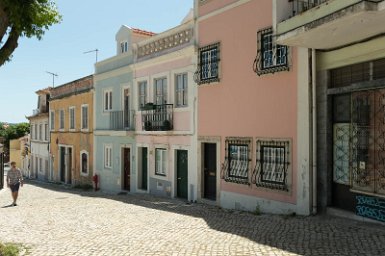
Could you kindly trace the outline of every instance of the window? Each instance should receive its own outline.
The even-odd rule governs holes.
[[[104,149],[104,164],[105,168],[112,168],[112,147],[110,146],[105,146]]]
[[[128,43],[129,42],[125,41],[120,43],[120,47],[121,53],[124,53],[128,51]]]
[[[138,93],[139,105],[139,109],[143,109],[145,105],[147,102],[147,81],[143,81],[138,83]]]
[[[70,107],[69,110],[69,121],[70,125],[69,129],[74,130],[75,128],[75,107]]]
[[[45,136],[45,141],[48,141],[48,137],[49,133],[48,128],[48,124],[47,123],[44,125],[45,127],[44,131],[45,130],[44,132]]]
[[[272,28],[268,28],[258,31],[258,43],[257,56],[254,63],[254,71],[259,75],[287,70],[289,69],[288,64],[288,47],[283,45],[275,44],[275,38],[273,34]]]
[[[88,129],[88,105],[82,105],[81,110],[82,110],[81,113],[81,119],[82,125],[81,129],[86,130]]]
[[[34,134],[35,136],[34,131],[34,126],[32,123],[31,125],[30,131],[31,135],[31,139],[34,139]]]
[[[256,146],[257,150],[257,165],[255,171],[256,176],[256,180],[254,181],[257,186],[280,190],[288,190],[288,180],[289,154],[290,154],[289,149],[290,142],[282,140],[283,141],[275,140],[257,140]]]
[[[179,107],[183,107],[187,106],[188,94],[187,78],[187,74],[186,73],[184,74],[178,74],[175,79],[176,81],[175,89],[176,91],[175,96],[176,94],[176,106]]]
[[[223,165],[222,173],[222,177],[225,181],[230,182],[246,184],[249,184],[249,173],[251,158],[251,149],[252,138],[227,138],[225,144],[226,142],[226,151],[225,162]]]
[[[104,94],[104,111],[108,111],[112,110],[112,91],[105,91]]]
[[[37,132],[38,128],[38,126],[36,123],[34,126],[34,139],[37,140],[38,138],[38,130]]]
[[[217,43],[204,47],[200,48],[199,51],[198,67],[197,76],[198,74],[197,80],[198,84],[209,83],[219,81],[219,60],[220,62],[219,53],[219,43]]]
[[[39,172],[43,172],[44,171],[43,168],[43,159],[41,158],[39,158]]]
[[[88,152],[86,151],[81,151],[81,158],[80,156],[81,162],[81,174],[88,174]]]
[[[154,94],[155,104],[158,105],[166,104],[167,102],[167,79],[165,78],[161,78],[159,79],[155,79],[154,86],[155,86],[154,90]]]
[[[39,124],[39,140],[41,141],[43,138],[42,134],[43,130],[43,125],[41,124]]]
[[[157,175],[166,176],[167,157],[167,150],[165,149],[156,148],[156,156],[155,162],[156,160],[155,167],[155,174]]]
[[[60,114],[59,119],[60,117],[59,124],[59,129],[64,129],[64,121],[65,115],[64,117],[65,113],[64,110],[60,110]]]
[[[50,113],[50,129],[53,130],[55,129],[55,113],[56,112],[52,111]]]

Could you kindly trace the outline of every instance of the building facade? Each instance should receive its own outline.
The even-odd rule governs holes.
[[[309,144],[310,134],[309,125],[308,86],[299,82],[302,77],[300,70],[307,67],[308,60],[301,49],[280,45],[275,42],[274,33],[277,13],[273,12],[273,2],[268,0],[212,0],[200,1],[196,0],[195,4],[197,23],[198,60],[195,78],[198,84],[198,159],[197,163],[198,189],[198,200],[213,203],[222,207],[240,210],[269,212],[283,214],[297,213],[306,215],[310,213],[312,202]]]
[[[196,85],[193,79],[196,60],[195,53],[193,12],[191,11],[185,18],[180,25],[135,44],[136,52],[134,68],[134,79],[133,83],[134,107],[136,111],[136,174],[135,185],[138,191],[168,197],[176,197],[195,202],[197,195],[196,154],[197,125],[196,121],[197,93]]]
[[[93,76],[91,75],[59,86],[51,89],[50,109],[49,113],[50,137],[50,152],[52,172],[49,174],[53,181],[74,185],[91,185],[93,173],[93,110],[94,105],[93,94]]]
[[[37,109],[33,110],[33,116],[28,117],[30,124],[30,153],[30,169],[29,178],[35,178],[41,180],[50,180],[52,177],[49,171],[50,170],[49,165],[49,142],[50,136],[48,124],[49,113],[49,109],[50,87],[36,92],[38,95],[38,100]]]
[[[123,25],[116,34],[116,44],[117,52],[116,56],[110,58],[96,63],[95,68],[95,103],[94,107],[95,111],[94,127],[95,163],[95,172],[100,178],[100,188],[105,191],[111,192],[132,191],[136,191],[136,183],[134,182],[136,154],[135,153],[135,127],[136,119],[133,102],[133,81],[134,75],[132,67],[134,59],[133,45],[138,42],[154,35],[153,33],[132,28]]]
[[[316,177],[318,210],[323,211],[334,209],[340,209],[380,221],[385,221],[385,164],[384,130],[385,90],[384,82],[385,74],[385,28],[383,24],[385,17],[385,1],[335,0],[327,1],[293,1],[289,3],[275,2],[277,10],[282,14],[277,26],[277,40],[282,44],[307,48],[311,55],[311,65],[306,73],[313,74],[311,81],[313,89],[315,114],[314,121],[317,128],[314,132],[317,136],[315,162],[317,173]]]

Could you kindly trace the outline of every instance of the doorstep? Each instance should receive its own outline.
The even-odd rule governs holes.
[[[338,217],[345,218],[358,221],[370,223],[384,225],[385,227],[385,222],[382,222],[378,221],[368,218],[356,215],[355,213],[349,211],[343,210],[337,208],[331,207],[327,207],[326,212],[327,215],[334,216]]]

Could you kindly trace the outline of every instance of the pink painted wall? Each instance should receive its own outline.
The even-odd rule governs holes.
[[[257,31],[272,26],[272,0],[254,0],[247,3],[199,22],[199,45],[203,46],[218,42],[220,42],[220,82],[208,85],[200,85],[198,91],[198,136],[221,136],[221,163],[224,163],[225,149],[225,138],[230,136],[253,137],[255,142],[255,137],[276,138],[292,138],[292,182],[290,193],[283,193],[278,191],[258,188],[254,185],[250,186],[242,185],[221,181],[221,190],[256,196],[274,200],[292,203],[296,203],[297,145],[297,75],[295,53],[291,48],[292,63],[290,67],[290,72],[285,71],[258,77],[253,71],[253,63],[257,50]],[[200,5],[200,13],[208,13],[214,8],[233,1],[212,0],[204,5]],[[252,165],[255,166],[255,143],[252,147],[253,152]]]
[[[205,15],[211,12],[219,9],[233,3],[239,1],[237,0],[219,0],[221,1],[215,0],[207,0],[203,3],[200,3],[199,14],[200,17]]]

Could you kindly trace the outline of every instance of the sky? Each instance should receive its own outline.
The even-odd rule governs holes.
[[[56,73],[55,82],[56,86],[72,81],[94,73],[95,53],[83,54],[91,50],[98,49],[98,61],[114,56],[116,52],[115,35],[122,24],[128,26],[158,33],[179,25],[182,20],[193,6],[193,0],[77,0],[56,0],[56,5],[63,18],[61,23],[53,26],[47,31],[41,41],[34,38],[21,38],[11,61],[0,67],[0,122],[7,122],[11,123],[28,122],[26,116],[32,115],[32,111],[37,108],[37,90],[52,86],[52,76],[46,72]]]

